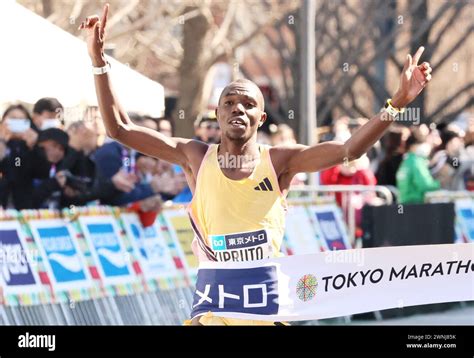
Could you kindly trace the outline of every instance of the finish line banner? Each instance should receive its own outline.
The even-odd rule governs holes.
[[[391,247],[336,251],[269,259],[256,262],[226,263],[204,262],[199,267],[196,289],[194,296],[192,318],[210,311],[217,316],[272,321],[292,321],[322,319],[395,308],[436,303],[474,300],[474,243]]]

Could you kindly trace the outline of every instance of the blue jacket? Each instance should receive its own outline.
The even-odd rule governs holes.
[[[131,152],[124,146],[117,142],[111,142],[105,144],[101,147],[92,155],[99,175],[110,179],[121,169],[124,167],[124,151]],[[105,205],[116,205],[121,206],[150,197],[155,195],[150,185],[141,183],[142,184],[137,184],[131,192],[127,193],[116,190],[116,194],[105,200],[102,200]],[[128,159],[131,159],[128,153]]]

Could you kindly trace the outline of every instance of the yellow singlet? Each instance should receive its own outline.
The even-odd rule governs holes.
[[[284,232],[284,226],[286,207],[286,200],[280,190],[277,177],[271,161],[269,152],[270,146],[259,145],[260,159],[249,177],[241,180],[233,180],[226,177],[223,173],[219,164],[225,162],[226,167],[242,167],[238,156],[218,155],[218,145],[213,143],[209,147],[200,167],[196,182],[195,192],[192,200],[188,207],[188,211],[196,236],[193,242],[193,249],[199,260],[226,261],[251,261],[280,256],[280,247]]]

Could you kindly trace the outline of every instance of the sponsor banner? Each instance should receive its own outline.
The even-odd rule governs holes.
[[[137,279],[131,266],[132,259],[130,254],[125,248],[123,243],[120,238],[120,230],[113,216],[106,215],[101,216],[82,216],[78,218],[83,231],[84,236],[90,248],[93,259],[99,272],[99,275],[105,285],[119,285],[131,283]]]
[[[1,221],[0,226],[0,285],[4,295],[17,295],[39,293],[43,290],[37,274],[37,263],[32,259],[33,255],[29,252],[26,240],[20,225],[17,221]]]
[[[307,255],[291,256],[265,260],[258,262],[225,263],[213,262],[205,262],[200,265],[193,304],[193,317],[211,311],[218,316],[234,318],[274,321],[292,321],[321,319],[394,308],[436,303],[474,300],[474,243],[429,245],[377,248],[337,251],[329,251]]]
[[[331,204],[329,205],[325,205],[311,206],[308,208],[316,230],[317,234],[324,249],[329,251],[338,250],[343,250],[351,248],[347,233],[345,229],[345,225],[341,215],[340,209],[335,205]]]
[[[289,206],[286,218],[285,238],[288,254],[292,254],[297,255],[315,253],[322,251],[322,249],[319,243],[318,234],[315,230],[307,211],[306,207],[302,205],[296,206]]]
[[[60,219],[42,219],[28,221],[33,236],[36,242],[43,259],[48,276],[55,292],[75,290],[86,288],[91,288],[93,284],[88,271],[86,263],[74,237],[70,224]]]
[[[186,210],[172,209],[170,210],[165,210],[162,212],[166,225],[166,227],[177,249],[179,256],[184,258],[184,266],[189,276],[193,277],[196,275],[198,266],[198,260],[194,255],[192,249],[192,242],[194,238],[194,233],[188,216]]]
[[[251,261],[260,260],[272,257],[272,247],[266,230],[262,229],[261,230],[221,235],[209,235],[209,241],[218,261],[222,262],[233,261]]]
[[[455,202],[456,218],[456,225],[461,236],[464,242],[474,242],[474,200],[468,199],[463,200],[458,200]]]
[[[171,277],[177,276],[177,271],[167,244],[159,227],[156,222],[152,225],[145,228],[142,225],[138,217],[135,213],[125,213],[121,215],[127,234],[131,241],[134,251],[144,275],[148,280]]]

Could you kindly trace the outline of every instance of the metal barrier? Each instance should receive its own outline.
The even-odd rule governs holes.
[[[70,301],[61,303],[24,306],[9,306],[0,304],[0,325],[179,325],[189,318],[193,291],[192,287],[186,287],[160,291],[148,292],[122,296],[96,298],[77,302]]]
[[[291,193],[299,192],[311,194],[306,197],[300,197],[289,199],[289,203],[304,203],[321,202],[321,198],[317,195],[326,194],[331,194],[332,201],[335,201],[335,193],[342,193],[342,205],[343,217],[345,218],[348,229],[348,235],[354,248],[356,245],[356,239],[355,235],[356,231],[356,209],[351,206],[352,196],[355,193],[367,192],[376,193],[382,196],[383,204],[390,205],[394,202],[395,197],[393,191],[384,186],[345,185],[328,185],[310,186],[307,185],[303,186],[293,186],[289,189]],[[327,197],[322,200],[326,201],[331,200]]]
[[[455,202],[456,200],[469,199],[474,199],[474,192],[470,191],[455,191],[440,190],[436,191],[425,193],[425,203],[451,202]]]

